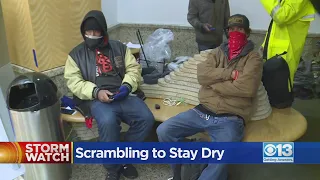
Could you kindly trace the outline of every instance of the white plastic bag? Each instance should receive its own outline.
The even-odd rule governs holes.
[[[192,57],[186,56],[180,56],[178,57],[172,62],[168,64],[168,68],[170,71],[174,71],[174,70],[179,68],[179,65],[190,59]]]
[[[169,43],[174,39],[174,36],[171,30],[165,29],[157,29],[156,31],[151,34],[148,38],[146,42],[143,46],[144,53],[143,55],[143,52],[140,53],[140,58],[142,67],[147,67],[145,59],[146,60],[148,61],[149,66],[152,66],[156,68],[159,72],[163,72],[164,62],[170,60],[171,56],[171,51]],[[144,55],[145,54],[146,58]]]

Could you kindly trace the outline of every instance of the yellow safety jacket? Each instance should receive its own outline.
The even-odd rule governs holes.
[[[303,51],[306,38],[308,34],[308,30],[311,22],[315,19],[315,14],[316,12],[313,6],[309,0],[282,0],[280,3],[280,0],[260,0],[262,4],[266,10],[273,20],[273,24],[271,29],[267,53],[267,59],[268,59],[278,54],[281,54],[286,51],[288,53],[282,56],[288,64],[290,71],[290,77],[292,83],[293,81],[294,75],[297,69]],[[261,45],[264,46],[265,42]]]

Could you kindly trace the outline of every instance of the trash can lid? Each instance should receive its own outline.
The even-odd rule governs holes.
[[[18,111],[37,111],[44,108],[51,106],[58,101],[58,91],[57,87],[53,81],[49,77],[42,73],[36,72],[31,72],[33,73],[28,73],[20,75],[13,80],[9,86],[7,96],[7,105],[8,109]]]

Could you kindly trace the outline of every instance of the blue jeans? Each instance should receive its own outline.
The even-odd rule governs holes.
[[[128,131],[125,136],[125,141],[132,142],[140,142],[144,141],[149,134],[152,129],[154,122],[154,117],[152,113],[143,100],[135,96],[128,96],[127,98],[121,101],[117,101],[109,103],[105,103],[98,101],[94,101],[91,107],[91,112],[98,125],[99,137],[100,142],[120,142],[121,120],[130,126]],[[115,165],[105,164],[104,167],[109,171],[118,171],[122,165]]]
[[[199,44],[198,42],[198,50],[199,52],[204,51],[210,49],[214,49],[220,45],[207,45]]]
[[[157,134],[160,142],[178,142],[184,138],[193,135],[197,133],[206,131],[210,135],[212,142],[238,142],[242,139],[244,132],[244,125],[242,120],[236,116],[232,117],[214,117],[210,116],[207,121],[206,115],[196,109],[192,109],[185,112],[181,113],[176,116],[169,119],[161,124],[157,129]],[[198,180],[227,180],[227,164],[209,164],[204,170]]]

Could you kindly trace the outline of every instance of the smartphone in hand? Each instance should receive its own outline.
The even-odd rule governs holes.
[[[73,115],[76,113],[76,110],[73,109],[69,110],[71,109],[61,108],[61,112],[62,114]]]
[[[114,99],[114,95],[109,95],[111,96],[108,96],[110,100],[113,100]]]

